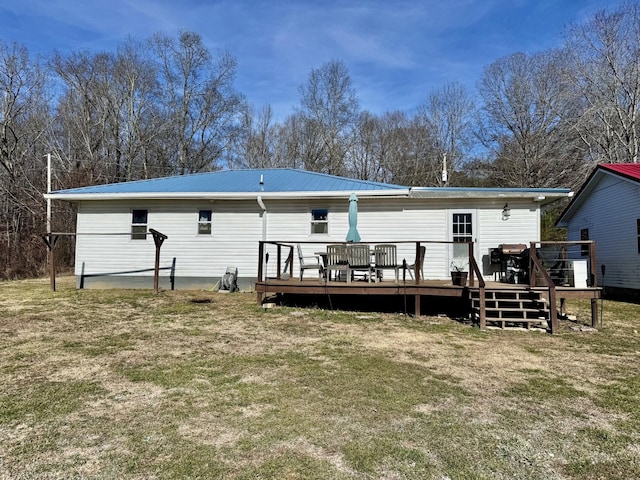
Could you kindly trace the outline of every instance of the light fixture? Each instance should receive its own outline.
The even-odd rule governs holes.
[[[509,219],[511,214],[511,210],[507,203],[506,203],[503,208],[502,211],[502,220],[505,221]]]

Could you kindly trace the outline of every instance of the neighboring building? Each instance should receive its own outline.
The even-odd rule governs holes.
[[[598,286],[604,287],[608,296],[640,300],[640,164],[602,164],[595,169],[560,217],[557,224],[568,228],[568,240],[594,240],[596,244],[596,259],[598,266]],[[603,279],[601,268],[602,264],[606,267]],[[575,251],[574,256],[582,254]]]
[[[155,249],[151,236],[144,234],[150,227],[168,236],[161,249],[161,288],[212,288],[230,266],[237,267],[241,288],[251,288],[257,277],[259,240],[302,243],[305,255],[324,248],[327,243],[344,242],[348,229],[349,196],[355,192],[358,197],[358,230],[363,242],[376,243],[400,241],[475,241],[475,255],[486,274],[491,272],[490,250],[504,243],[527,243],[540,240],[540,209],[542,205],[570,195],[568,189],[418,188],[351,179],[292,169],[259,169],[215,172],[56,191],[46,197],[78,204],[75,271],[78,287],[140,286],[149,288],[152,284]],[[427,248],[425,270],[426,278],[445,279],[450,276],[450,262],[465,254],[450,245],[432,245]],[[399,245],[399,258],[412,263],[415,257],[415,246]],[[275,261],[270,261],[265,268],[275,268]],[[298,263],[296,254],[294,269],[296,276]]]

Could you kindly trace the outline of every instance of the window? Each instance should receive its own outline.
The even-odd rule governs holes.
[[[328,234],[328,209],[313,209],[311,212],[311,234]]]
[[[637,226],[636,224],[637,230],[637,248],[639,254],[640,252],[640,219],[637,219]]]
[[[212,210],[199,210],[198,223],[198,235],[211,235],[212,231]]]
[[[583,241],[589,240],[589,230],[588,228],[584,228],[580,230],[580,240]],[[581,256],[588,256],[589,254],[589,245],[585,244],[581,245]]]
[[[147,235],[147,224],[148,210],[133,210],[132,213],[131,240],[145,240]]]
[[[457,243],[466,242],[473,242],[472,213],[454,213],[452,220],[452,241]],[[468,256],[468,245],[453,245],[453,256],[456,258]]]

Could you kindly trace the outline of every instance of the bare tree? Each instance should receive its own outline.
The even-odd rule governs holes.
[[[419,108],[418,113],[428,124],[433,136],[435,150],[445,172],[454,172],[461,168],[465,153],[469,148],[472,136],[471,126],[475,108],[474,103],[470,95],[461,83],[454,81],[431,93],[427,102]],[[448,176],[441,175],[439,185],[446,185]]]
[[[237,134],[234,139],[233,146],[229,155],[228,165],[232,167],[254,168],[280,167],[277,154],[278,127],[273,123],[272,112],[270,105],[266,105],[255,114],[253,107],[247,105],[244,109],[240,126]]]
[[[574,93],[584,102],[584,110],[577,129],[594,160],[608,162],[638,162],[640,151],[640,5],[636,3],[625,3],[613,12],[601,11],[586,22],[573,26],[569,31],[566,45],[570,61],[568,75],[574,88]]]
[[[237,120],[243,106],[243,97],[233,89],[233,81],[235,77],[236,59],[227,53],[220,54],[215,61],[197,33],[184,31],[176,40],[161,34],[154,35],[151,42],[159,61],[161,77],[162,96],[168,122],[162,132],[166,140],[165,145],[175,167],[175,173],[181,174],[219,168],[218,162],[229,147],[237,130]]]
[[[550,187],[573,185],[576,181],[576,173],[584,170],[584,154],[576,145],[575,134],[572,130],[571,125],[573,103],[561,80],[561,65],[555,52],[545,52],[530,56],[520,53],[501,58],[486,68],[480,83],[479,90],[484,103],[478,124],[481,141],[496,155],[491,171],[497,185],[519,187]]]
[[[40,242],[35,233],[44,232],[44,204],[41,194],[45,186],[44,136],[50,120],[46,95],[46,78],[38,62],[31,60],[25,46],[14,43],[9,45],[0,42],[0,263],[0,278],[6,278],[37,271],[43,257]]]
[[[307,141],[302,150],[303,160],[307,169],[325,172],[332,174],[343,174],[345,170],[345,159],[353,137],[352,132],[358,113],[358,101],[346,66],[340,61],[335,60],[327,63],[318,69],[312,69],[307,82],[299,87],[300,97],[300,113],[304,123],[304,132]]]

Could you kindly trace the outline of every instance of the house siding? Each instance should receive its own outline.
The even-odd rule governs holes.
[[[601,269],[597,268],[598,286],[615,287],[623,289],[640,289],[640,256],[638,250],[636,221],[640,218],[640,184],[608,173],[601,178],[568,221],[568,240],[579,241],[581,229],[589,228],[589,239],[596,241],[596,259],[598,266],[606,265],[606,276],[602,278]],[[579,258],[579,252],[573,252],[573,258]]]
[[[238,269],[242,287],[250,290],[257,277],[259,240],[314,243],[301,245],[306,256],[323,249],[327,243],[344,242],[348,229],[348,201],[340,199],[296,199],[292,200],[265,200],[266,214],[256,200],[175,201],[85,201],[79,203],[75,272],[80,286],[86,287],[111,285],[148,287],[152,285],[155,248],[151,235],[145,240],[130,240],[131,210],[145,208],[148,212],[148,227],[159,231],[168,237],[161,247],[161,288],[212,288],[230,265]],[[359,201],[358,230],[364,242],[375,243],[403,241],[442,241],[451,239],[451,220],[453,211],[468,211],[475,214],[476,255],[485,274],[490,273],[488,262],[490,249],[502,243],[527,243],[540,239],[539,205],[531,201],[509,201],[512,216],[507,220],[501,220],[505,199],[469,200],[420,199],[412,198],[366,198]],[[426,244],[425,273],[427,278],[448,279],[452,254],[450,244]],[[311,234],[311,210],[315,208],[329,208],[329,230],[327,234]],[[202,209],[212,209],[212,235],[197,235],[198,212]],[[398,260],[413,263],[415,259],[415,244],[407,243],[398,245]],[[266,276],[276,276],[277,252],[276,246],[266,245],[270,260],[264,266]],[[294,275],[298,275],[297,253],[294,252]],[[283,261],[289,251],[282,251]]]

